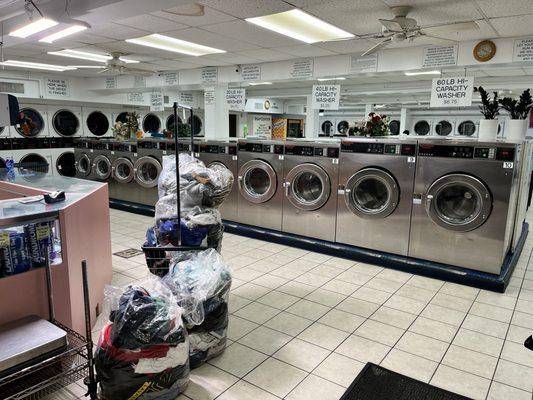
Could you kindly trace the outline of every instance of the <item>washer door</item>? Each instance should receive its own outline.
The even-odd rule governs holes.
[[[128,114],[128,112],[124,111],[118,114],[115,120],[115,122],[119,122],[123,123],[123,124],[127,122]]]
[[[363,218],[384,218],[390,215],[396,208],[398,204],[400,196],[400,189],[394,177],[386,171],[376,168],[365,168],[360,170],[350,177],[345,188],[345,201],[348,208],[356,215]]]
[[[349,124],[348,122],[343,120],[344,121],[340,121],[337,125],[337,133],[343,135],[347,135],[349,130]]]
[[[464,136],[472,136],[475,134],[476,130],[476,126],[474,122],[470,120],[468,120],[460,123],[457,129],[459,135]]]
[[[172,114],[167,117],[165,125],[166,129],[166,130],[172,133],[174,132],[175,120],[174,115]],[[180,117],[178,115],[178,123],[182,125],[182,121]]]
[[[430,132],[430,127],[429,123],[425,120],[419,120],[414,126],[414,130],[417,135],[425,136],[429,134]]]
[[[216,166],[220,166],[226,168],[228,167],[223,163],[219,161],[214,161],[210,163],[206,166],[209,168],[216,165]]]
[[[425,206],[428,216],[438,225],[449,230],[461,232],[467,232],[475,229],[482,225],[488,218],[492,209],[492,195],[486,186],[478,179],[469,175],[457,173],[446,175],[436,180],[429,188],[426,193],[425,199],[426,201]]]
[[[80,157],[78,161],[75,162],[75,165],[78,175],[85,177],[89,175],[91,171],[91,162],[89,157],[87,154],[83,153]]]
[[[396,136],[400,134],[400,121],[398,120],[391,120],[389,124],[389,130],[391,135]]]
[[[310,211],[316,210],[322,207],[329,199],[331,192],[331,184],[329,176],[324,169],[315,164],[309,163],[305,163],[297,166],[290,170],[286,177],[285,186],[286,190],[285,194],[292,205],[301,210]]]
[[[23,137],[37,137],[43,131],[44,127],[44,120],[41,114],[37,110],[30,108],[22,108],[19,113],[20,119],[20,123],[15,126],[16,131]]]
[[[109,121],[105,114],[99,111],[94,111],[89,114],[86,121],[89,130],[93,135],[98,136],[103,136],[108,132],[109,128]]]
[[[149,133],[158,133],[160,130],[161,126],[161,122],[158,116],[152,113],[149,113],[144,116],[142,123],[142,127],[144,132]]]
[[[98,155],[94,160],[92,168],[93,168],[97,179],[104,180],[108,179],[110,177],[112,169],[111,163],[108,157],[104,155]]]
[[[197,116],[193,115],[192,121],[190,116],[187,121],[187,123],[191,126],[191,130],[193,134],[193,136],[197,136],[200,135],[202,128],[202,123],[201,119]]]
[[[119,183],[125,184],[131,182],[134,178],[134,166],[132,162],[128,158],[124,157],[119,157],[113,161],[112,166],[112,177]]]
[[[325,135],[330,137],[333,132],[333,124],[331,121],[327,120],[321,124],[321,132]]]
[[[134,167],[134,178],[137,183],[142,187],[149,188],[157,186],[160,173],[162,169],[161,163],[155,158],[150,156],[145,156],[140,158],[135,162]]]
[[[451,134],[453,129],[453,128],[452,124],[448,121],[446,120],[442,120],[438,122],[438,123],[435,127],[435,132],[440,136],[447,136]]]
[[[55,163],[56,169],[61,176],[73,177],[76,175],[75,156],[73,151],[67,151],[59,155]]]
[[[73,136],[78,132],[79,128],[79,119],[74,113],[69,110],[58,110],[54,115],[52,120],[52,124],[55,132],[62,136],[67,137]]]
[[[256,204],[265,203],[273,197],[277,189],[277,177],[275,172],[271,166],[267,162],[260,160],[251,160],[244,164],[239,171],[239,190],[242,196],[249,201]]]
[[[47,159],[43,156],[39,154],[35,153],[30,153],[23,156],[20,160],[18,164],[18,168],[19,172],[28,171],[32,171],[45,173],[49,173],[49,164]]]

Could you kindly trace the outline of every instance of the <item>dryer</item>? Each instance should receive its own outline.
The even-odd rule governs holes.
[[[283,181],[283,142],[277,141],[246,139],[238,141],[238,187],[239,191],[238,204],[238,220],[242,223],[280,231],[282,227]]]
[[[395,117],[390,120],[388,125],[389,129],[389,135],[393,136],[397,136],[401,134],[400,129],[401,123],[399,118]]]
[[[6,163],[8,159],[13,158],[12,149],[12,139],[10,138],[4,138],[0,137],[0,172],[2,172],[2,170],[6,168]]]
[[[350,128],[349,119],[347,118],[338,118],[336,121],[336,127],[335,134],[337,135],[344,136],[348,136],[349,126]]]
[[[8,138],[11,137],[11,126],[7,126],[3,127],[0,127],[0,139]]]
[[[409,251],[409,256],[496,274],[500,274],[503,261],[508,251],[512,238],[518,188],[518,176],[521,145],[498,142],[483,142],[455,141],[447,143],[429,141],[418,145],[418,157],[415,182]]]
[[[50,138],[12,138],[12,153],[16,171],[21,174],[31,171],[46,173],[50,173],[53,171],[52,164],[52,156],[50,146]]]
[[[113,137],[111,111],[102,108],[82,107],[83,133],[86,137],[94,138]]]
[[[144,138],[137,141],[137,159],[134,165],[134,176],[135,182],[143,188],[152,188],[157,186],[159,177],[162,170],[162,162],[163,152],[162,147],[166,147],[166,141],[159,139]]]
[[[431,136],[434,131],[433,128],[433,119],[426,117],[416,117],[418,118],[413,118],[410,130],[411,135],[416,136],[424,137]]]
[[[435,119],[433,128],[434,136],[441,138],[449,137],[453,137],[456,131],[455,123],[456,123],[455,118],[451,118],[447,116],[442,116],[444,117],[439,117]]]
[[[91,152],[93,143],[93,140],[88,138],[78,138],[74,140],[74,150],[75,162],[76,176],[77,178],[88,179],[91,175],[93,162],[92,157],[93,153]]]
[[[285,145],[285,153],[283,171],[283,186],[284,190],[283,205],[282,231],[286,232],[333,242],[335,240],[337,201],[336,191],[338,184],[339,158],[339,143],[334,141],[328,142],[315,142],[287,141]]]
[[[60,137],[71,138],[84,136],[83,135],[82,112],[81,107],[65,106],[48,106],[48,124],[50,132],[50,136],[55,137]]]
[[[194,113],[192,119],[189,115],[186,122],[191,128],[191,133],[192,131],[194,137],[203,137],[204,135],[204,118],[203,114],[199,113]]]
[[[19,138],[41,138],[49,136],[47,106],[34,104],[21,104],[19,108],[20,112],[20,123],[12,127],[12,136]]]
[[[74,177],[76,176],[76,166],[74,148],[74,138],[56,137],[52,137],[50,140],[51,144],[52,166],[54,174],[59,176]]]
[[[413,183],[415,171],[416,141],[412,139],[346,139],[341,141],[337,220],[336,242],[407,256],[408,250]]]
[[[163,114],[156,112],[147,112],[141,115],[140,127],[143,133],[143,137],[151,137],[151,134],[161,134],[164,128],[164,122],[162,119]]]
[[[106,139],[92,139],[92,149],[88,150],[93,154],[91,155],[92,163],[91,172],[89,176],[90,179],[101,181],[107,181],[111,179],[112,168],[111,159],[111,153],[113,149],[113,141]]]
[[[336,121],[334,118],[330,117],[322,117],[319,119],[320,131],[319,136],[330,137],[335,135],[336,131]]]
[[[173,134],[174,130],[174,117],[173,113],[169,114],[164,114],[162,122],[164,125],[163,124],[163,129]],[[183,123],[183,121],[182,117],[178,115],[178,121],[179,123]]]
[[[472,138],[477,138],[478,134],[479,124],[479,117],[468,116],[462,117],[457,119],[457,126],[456,130],[455,135],[465,139]]]

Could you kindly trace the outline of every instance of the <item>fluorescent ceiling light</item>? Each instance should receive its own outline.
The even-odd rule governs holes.
[[[69,70],[74,70],[77,68],[70,66],[66,66],[47,64],[30,62],[13,60],[9,60],[0,63],[0,65],[15,67],[35,69],[46,70],[56,71],[61,72]]]
[[[78,25],[74,25],[69,27],[40,39],[39,42],[53,43],[55,41],[60,39],[71,35],[82,31],[87,29],[87,27],[86,26]]]
[[[433,71],[429,71],[411,72],[405,72],[403,73],[407,76],[426,75],[440,75],[441,73],[442,72],[435,70],[431,70]]]
[[[14,37],[25,38],[42,31],[58,25],[58,22],[45,18],[41,18],[38,20],[30,23],[9,33],[9,35]]]
[[[327,81],[331,81],[344,80],[347,78],[343,77],[334,77],[330,78],[317,78],[317,81],[321,81],[322,82]]]
[[[208,54],[225,53],[226,51],[202,45],[159,34],[154,34],[132,39],[127,39],[126,42],[150,47],[168,51],[180,53],[193,56],[200,56]]]
[[[52,51],[48,52],[48,54],[67,57],[86,60],[90,61],[101,62],[106,62],[112,59],[110,55],[94,53],[87,52],[75,50],[66,49],[64,50],[56,51]],[[139,63],[139,61],[125,58],[123,57],[118,58],[126,63]]]
[[[266,85],[272,85],[272,82],[249,82],[249,85],[253,86]]]
[[[327,41],[353,38],[354,35],[298,9],[295,9],[285,12],[259,17],[245,19],[249,22],[262,27],[304,42],[309,43],[323,42]]]
[[[86,65],[68,65],[69,68],[78,69],[102,69],[107,68],[106,66]]]

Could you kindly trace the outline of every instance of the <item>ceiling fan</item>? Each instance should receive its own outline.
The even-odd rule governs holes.
[[[475,30],[479,29],[478,24],[474,21],[461,22],[455,23],[438,25],[429,27],[421,27],[416,20],[407,16],[413,7],[407,6],[395,6],[389,8],[395,17],[392,19],[378,19],[382,26],[382,30],[381,34],[365,35],[361,37],[380,39],[383,40],[367,50],[362,56],[371,54],[392,43],[407,41],[412,42],[418,42],[422,44],[447,45],[456,43],[456,41],[440,37],[438,35],[462,31]]]
[[[108,73],[119,74],[117,75],[127,74],[141,76],[150,76],[154,74],[153,72],[141,69],[133,68],[129,67],[126,62],[120,59],[122,57],[128,55],[123,53],[117,52],[112,52],[108,54],[110,54],[112,58],[106,62],[105,68],[99,71],[98,70],[98,74]]]

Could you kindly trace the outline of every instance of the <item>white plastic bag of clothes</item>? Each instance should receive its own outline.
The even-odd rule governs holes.
[[[189,354],[191,368],[196,368],[208,360],[222,353],[226,345],[228,322],[228,301],[232,278],[229,267],[223,260],[221,255],[212,248],[201,252],[177,253],[171,263],[169,273],[165,276],[164,281],[171,289],[183,311],[183,317],[189,334],[190,348]]]
[[[122,288],[107,286],[105,292],[104,313],[109,316],[109,321],[101,331],[95,355],[95,366],[103,397],[107,400],[149,400],[156,399],[169,400],[174,399],[185,390],[189,380],[189,344],[187,332],[182,321],[182,311],[175,297],[160,278],[153,276],[139,283]]]

